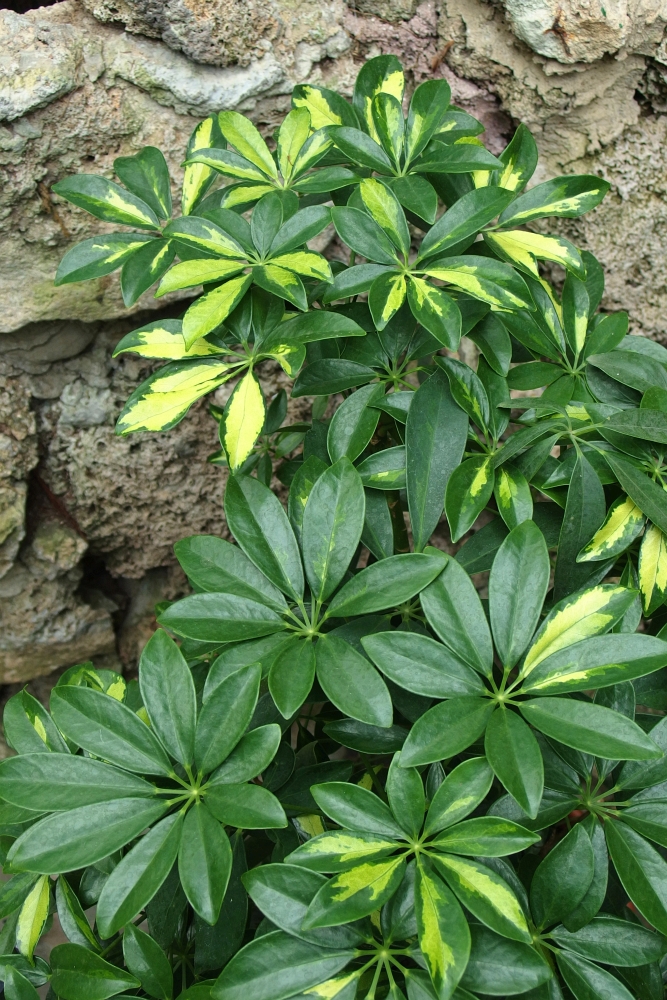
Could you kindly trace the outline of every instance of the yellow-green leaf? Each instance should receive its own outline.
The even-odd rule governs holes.
[[[233,184],[222,191],[220,203],[220,207],[231,209],[241,205],[246,205],[258,200],[267,193],[272,193],[275,189],[272,185],[258,184]]]
[[[283,254],[270,260],[272,265],[282,267],[308,277],[331,282],[333,278],[329,262],[321,255],[312,251],[302,250]]]
[[[173,221],[165,227],[164,234],[196,250],[208,251],[220,257],[239,258],[245,258],[244,252],[239,244],[220,228],[206,219],[194,216],[189,216]]]
[[[37,882],[24,901],[19,914],[16,932],[16,946],[22,955],[32,960],[33,953],[43,931],[49,914],[50,890],[48,876],[44,875]]]
[[[189,215],[202,195],[210,185],[215,173],[211,168],[203,164],[198,163],[185,166],[182,188],[182,215]],[[199,124],[192,134],[188,145],[187,158],[200,150],[212,148],[216,143],[218,133],[217,122],[212,114]]]
[[[286,180],[291,178],[297,159],[298,155],[309,136],[311,125],[311,117],[307,108],[295,108],[287,115],[280,128],[277,145],[280,170]]]
[[[375,220],[387,234],[398,249],[407,255],[410,245],[410,235],[403,210],[394,193],[379,181],[373,178],[367,178],[361,181],[359,188],[362,200],[368,211]]]
[[[514,262],[535,277],[540,278],[537,260],[548,260],[559,264],[580,277],[585,277],[585,266],[579,253],[572,243],[561,237],[547,236],[523,230],[515,230],[506,232],[484,233],[484,240],[503,258]]]
[[[312,134],[307,142],[302,148],[298,154],[292,168],[292,178],[295,179],[300,176],[312,166],[320,160],[324,154],[332,146],[332,140],[324,129],[320,129]]]
[[[612,504],[603,523],[590,541],[581,551],[577,557],[577,562],[589,562],[605,560],[622,553],[639,534],[645,522],[645,516],[629,497],[621,496]]]
[[[224,111],[219,114],[219,123],[221,131],[226,140],[244,157],[256,166],[270,178],[277,178],[277,169],[273,158],[259,132],[249,119],[237,112],[231,111]]]
[[[265,420],[265,405],[260,387],[252,372],[248,372],[235,388],[225,411],[224,421],[223,444],[231,471],[239,468],[250,454],[257,438],[261,431]]]
[[[131,352],[144,357],[177,360],[188,358],[211,356],[223,354],[224,350],[203,339],[198,340],[190,349],[186,349],[182,333],[182,322],[178,320],[164,320],[151,323],[126,335],[119,343],[113,353],[114,357],[122,353]]]
[[[602,634],[609,630],[618,618],[627,608],[629,591],[624,587],[612,585],[599,585],[562,601],[549,615],[539,630],[536,638],[526,654],[521,676],[526,676],[546,657],[559,650],[589,637]]]
[[[223,285],[214,289],[201,297],[187,310],[183,319],[183,336],[188,349],[201,337],[215,330],[227,317],[241,299],[252,282],[252,275],[242,275],[228,281]]]
[[[194,361],[174,362],[165,366],[143,383],[132,393],[118,419],[115,432],[122,435],[138,431],[157,431],[170,429],[181,419],[196,400],[219,386],[234,372],[229,372],[230,366],[212,359],[205,359],[200,362]]]
[[[652,523],[647,529],[640,548],[638,567],[639,585],[645,614],[652,613],[662,604],[667,596],[667,540],[659,528]]]
[[[379,136],[375,127],[372,111],[373,101],[376,96],[381,93],[386,93],[394,97],[402,105],[405,83],[404,74],[399,62],[394,56],[381,56],[368,61],[359,73],[355,87],[354,100],[354,105],[363,118],[368,131],[374,140],[379,142]]]
[[[285,372],[291,378],[295,378],[304,362],[306,354],[306,349],[304,345],[281,344],[272,346],[271,350],[266,352],[268,357],[272,358],[278,362]]]
[[[344,973],[326,981],[314,987],[304,990],[302,996],[311,996],[319,1000],[334,1000],[341,995],[349,985],[355,982],[362,975],[361,970],[347,974]]]
[[[184,261],[173,266],[164,276],[155,294],[156,298],[175,290],[197,286],[209,282],[217,281],[236,274],[246,266],[246,261],[224,260],[216,260],[209,258]]]
[[[296,108],[304,108],[308,110],[311,117],[311,127],[316,130],[332,125],[355,125],[355,117],[353,111],[341,96],[334,91],[311,85],[298,85],[292,95],[292,105]]]
[[[405,869],[405,860],[399,857],[373,862],[365,862],[336,875],[322,886],[310,904],[303,926],[306,928],[334,926],[369,915],[375,910],[379,909],[396,890],[402,879]]]
[[[420,864],[417,869],[415,883],[415,908],[420,947],[438,996],[451,996],[466,967],[470,951],[470,934],[467,922],[456,898],[442,880],[426,869]]]
[[[523,911],[517,898],[505,881],[490,869],[474,860],[450,855],[433,855],[432,860],[434,865],[443,875],[460,900],[472,913],[499,933],[516,940],[530,942],[531,938]]]
[[[288,857],[288,863],[300,864],[311,869],[319,871],[338,871],[357,866],[360,862],[377,860],[395,850],[399,845],[393,840],[373,834],[351,832],[344,830],[334,830],[322,833],[305,842]]]

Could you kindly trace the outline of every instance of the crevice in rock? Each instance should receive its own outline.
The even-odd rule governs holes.
[[[10,10],[18,14],[24,14],[28,11],[55,5],[60,0],[43,0],[43,2],[33,2],[33,0],[0,0],[0,10]]]
[[[646,62],[646,69],[634,94],[634,99],[640,106],[640,112],[643,118],[655,114],[663,114],[667,112],[667,66],[650,57]]]

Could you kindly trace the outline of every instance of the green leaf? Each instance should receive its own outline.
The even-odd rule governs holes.
[[[134,305],[141,295],[163,276],[172,263],[176,252],[175,244],[168,240],[155,240],[150,243],[146,244],[130,256],[123,265],[121,273],[121,288],[124,304],[128,307]]]
[[[623,385],[629,386],[643,393],[655,387],[667,388],[667,372],[661,363],[649,356],[630,350],[614,350],[607,353],[588,356],[588,363],[599,369],[612,378]]]
[[[16,969],[11,966],[7,966],[4,975],[4,991],[6,1000],[39,1000],[39,995],[31,982]]]
[[[470,959],[461,983],[465,988],[485,994],[508,996],[535,990],[535,996],[545,1000],[560,1000],[560,993],[538,993],[538,988],[551,980],[552,971],[547,963],[532,946],[502,937],[479,925],[471,925],[472,945]]]
[[[304,368],[295,381],[292,391],[292,398],[307,395],[327,395],[365,384],[376,378],[377,374],[374,369],[366,365],[344,359],[332,359],[319,360]]]
[[[565,952],[555,952],[559,970],[566,984],[578,1000],[596,1000],[602,996],[607,1000],[632,1000],[632,995],[622,983],[617,978],[598,966],[584,959]]]
[[[336,126],[328,129],[329,134],[335,145],[346,157],[354,163],[379,172],[385,174],[391,173],[393,169],[391,160],[377,141],[359,129],[341,126]]]
[[[525,719],[536,728],[567,746],[607,759],[642,760],[656,758],[663,753],[637,724],[619,713],[598,705],[568,698],[533,699],[520,704],[520,710]]]
[[[59,921],[64,932],[69,940],[95,952],[101,951],[101,946],[90,926],[78,898],[63,875],[58,878],[56,885],[56,902]]]
[[[231,783],[218,784],[214,781],[207,789],[205,800],[209,810],[215,818],[225,825],[248,829],[273,829],[287,826],[287,820],[283,809],[279,802],[268,789],[255,784]]]
[[[338,926],[366,916],[378,909],[394,894],[401,882],[405,871],[405,860],[401,857],[361,863],[347,871],[341,872],[325,883],[312,900],[304,921],[304,928]]]
[[[576,218],[596,207],[604,197],[610,187],[609,183],[594,175],[572,175],[556,178],[537,185],[514,200],[501,215],[499,221],[502,227],[526,223],[534,219],[552,216],[571,218]]]
[[[402,102],[405,83],[403,69],[399,60],[393,55],[384,55],[372,58],[364,63],[356,79],[353,98],[353,106],[362,125],[371,136],[377,137],[372,114],[373,99],[379,94],[384,93],[391,95],[401,104]]]
[[[173,973],[167,956],[154,939],[130,922],[125,928],[123,936],[123,955],[128,969],[140,982],[145,992],[159,1000],[171,1000],[173,992]]]
[[[667,665],[667,643],[655,637],[643,634],[614,634],[585,639],[553,654],[540,662],[522,686],[522,693],[555,694],[576,691],[588,691],[598,688],[603,688],[642,676]]]
[[[546,657],[585,639],[608,632],[627,610],[634,600],[634,592],[624,587],[612,585],[599,585],[565,598],[551,610],[538,630],[525,658],[521,673],[522,678],[529,675]]]
[[[303,556],[306,574],[313,596],[320,601],[326,601],[342,580],[358,546],[364,522],[365,501],[361,478],[348,457],[342,456],[321,475],[313,486],[303,514]],[[363,393],[363,388],[351,398]]]
[[[391,269],[382,273],[375,277],[369,289],[368,304],[377,330],[384,330],[387,325],[404,303],[409,287],[406,287],[405,276]],[[376,266],[374,265],[360,265],[364,266]]]
[[[467,193],[452,205],[429,231],[422,242],[420,249],[420,259],[430,257],[451,247],[477,232],[493,220],[512,201],[512,195],[502,189],[493,187],[484,187]]]
[[[522,123],[518,127],[511,141],[499,157],[504,166],[497,180],[500,186],[512,191],[520,191],[526,184],[534,172],[538,161],[538,152],[537,145],[529,129]]]
[[[76,807],[122,798],[151,798],[155,793],[155,787],[138,776],[118,769],[95,759],[60,754],[26,753],[8,758],[0,763],[0,798],[21,808],[44,811],[67,811]]]
[[[252,452],[255,443],[264,426],[266,415],[265,403],[260,386],[252,371],[248,371],[237,384],[226,406],[221,424],[221,438],[231,473],[236,472]]]
[[[214,985],[212,992],[213,1000],[247,1000],[250,996],[255,1000],[283,1000],[305,991],[329,979],[346,966],[355,954],[353,949],[330,949],[315,945],[279,931],[272,931],[252,941],[239,951],[228,963]]]
[[[460,311],[454,299],[443,290],[429,284],[424,280],[413,275],[408,283],[407,294],[409,305],[416,320],[436,338],[438,342],[452,350],[457,350],[461,335],[461,322]]]
[[[411,174],[403,177],[387,178],[385,182],[390,186],[403,207],[428,223],[432,224],[436,221],[438,198],[436,191],[427,179],[416,174]]]
[[[365,292],[369,290],[376,278],[383,275],[388,274],[393,282],[395,271],[389,271],[385,265],[369,263],[346,268],[335,275],[333,282],[322,295],[322,302],[326,304],[341,299]],[[318,312],[308,315],[308,319],[311,320],[318,317]]]
[[[58,727],[78,745],[91,753],[120,767],[140,773],[166,775],[171,772],[171,765],[165,752],[151,730],[130,708],[105,694],[91,688],[68,686],[60,686],[53,690],[51,696],[51,712]]]
[[[494,313],[488,313],[467,335],[478,347],[492,369],[501,376],[507,376],[511,359],[512,349],[509,335],[505,327]]]
[[[298,211],[283,223],[270,244],[269,252],[271,257],[277,254],[286,254],[302,246],[325,229],[331,220],[330,211],[328,207],[321,205],[314,205]],[[316,318],[315,314],[310,318]]]
[[[577,824],[549,853],[537,868],[533,877],[530,890],[531,908],[538,928],[542,929],[562,921],[583,899],[593,878],[595,861],[590,839],[583,826]]]
[[[451,90],[448,83],[442,80],[429,80],[419,85],[415,90],[411,98],[408,116],[405,129],[406,163],[408,163],[421,153],[436,131],[449,105],[451,94]]]
[[[139,681],[142,698],[152,727],[165,747],[169,748],[172,756],[182,764],[188,765],[193,762],[196,721],[196,691],[190,670],[182,654],[173,640],[162,630],[157,630],[146,645],[141,655],[139,669]]]
[[[372,613],[405,602],[421,591],[441,573],[445,563],[445,557],[439,553],[431,555],[412,553],[395,555],[367,567],[359,572],[338,591],[327,609],[330,617],[343,617]]]
[[[152,245],[155,241],[154,237],[137,233],[117,233],[92,237],[77,244],[68,251],[59,263],[54,282],[56,286],[105,276],[122,266],[132,255],[148,245]]]
[[[438,850],[455,854],[485,857],[500,857],[519,852],[539,842],[540,837],[513,821],[494,817],[478,817],[459,823],[438,835],[430,845]]]
[[[253,478],[239,475],[229,478],[225,494],[225,512],[229,526],[239,544],[246,554],[272,583],[294,600],[300,599],[303,594],[303,571],[296,539],[280,501],[264,484]]]
[[[476,456],[466,460],[453,472],[448,481],[445,497],[445,511],[450,528],[452,541],[456,542],[469,530],[485,508],[493,493],[495,474],[490,457]]]
[[[404,689],[427,697],[446,698],[484,694],[485,688],[476,672],[454,655],[446,647],[426,636],[406,632],[381,632],[363,637],[361,641],[365,651],[378,668],[392,681]]]
[[[372,792],[358,785],[341,782],[330,782],[316,785],[312,788],[313,796],[319,807],[324,813],[345,829],[353,831],[362,831],[377,837],[402,841],[407,839],[404,829],[394,817],[390,808]]]
[[[488,172],[500,166],[500,161],[480,143],[466,141],[447,144],[440,142],[436,134],[435,140],[426,149],[422,158],[411,167],[415,171],[424,172],[430,175],[447,174],[465,174],[471,172]]]
[[[606,422],[605,426],[618,433],[645,441],[653,441],[667,445],[667,414],[663,410],[644,408],[624,410],[612,415]]]
[[[50,881],[47,875],[42,875],[28,893],[21,906],[16,927],[16,946],[21,954],[32,962],[34,950],[45,928],[49,914],[50,904]]]
[[[428,622],[442,642],[460,659],[485,676],[491,676],[493,661],[493,648],[489,626],[477,592],[468,574],[456,561],[449,559],[441,576],[422,592],[420,600]]]
[[[254,868],[244,875],[243,882],[251,898],[267,918],[281,930],[302,940],[328,947],[338,947],[353,946],[360,941],[360,935],[353,926],[343,926],[338,930],[303,930],[302,925],[308,906],[317,892],[326,881],[325,876],[296,865],[283,863],[262,865]]]
[[[197,399],[215,389],[230,377],[232,373],[227,374],[229,365],[212,358],[204,358],[195,362],[191,360],[177,361],[162,367],[142,383],[130,396],[120,414],[116,426],[116,434],[123,435],[139,431],[158,431],[170,429],[178,423]]]
[[[212,782],[237,783],[251,780],[264,771],[272,761],[279,747],[281,736],[280,726],[275,723],[261,726],[246,733],[226,759],[215,771],[212,776]]]
[[[365,332],[351,317],[334,312],[320,309],[305,315],[298,315],[283,322],[261,343],[262,350],[279,352],[284,344],[304,344],[314,341],[343,337],[358,337],[365,336]]]
[[[485,751],[488,761],[497,777],[526,813],[532,818],[536,817],[543,794],[544,776],[543,762],[539,746],[531,730],[516,713],[502,706],[490,719],[486,730],[485,741]]]
[[[547,547],[543,534],[532,520],[527,520],[513,529],[501,545],[494,560],[489,579],[489,609],[495,644],[504,668],[509,669],[515,665],[526,648],[538,624],[550,577],[550,565]]]
[[[186,347],[190,348],[198,339],[215,330],[229,315],[241,300],[256,275],[253,270],[253,275],[241,275],[228,281],[197,299],[194,304],[189,307],[183,318],[183,335]]]
[[[358,389],[342,402],[331,419],[327,436],[327,446],[332,463],[345,456],[351,461],[355,461],[364,451],[372,438],[377,426],[381,412],[373,405],[384,397],[384,386],[376,383]]]
[[[119,157],[114,162],[114,171],[126,188],[145,202],[160,219],[171,219],[172,203],[169,172],[165,157],[157,147],[145,146],[135,156]]]
[[[261,677],[261,667],[256,663],[237,670],[224,679],[212,692],[202,706],[197,723],[195,735],[195,761],[197,768],[205,773],[210,773],[225,760],[240,740],[253,715],[257,702]]]
[[[183,817],[180,812],[166,817],[144,835],[114,869],[104,885],[97,906],[97,925],[102,938],[109,938],[138,914],[153,897],[168,875],[176,859],[183,828]]]
[[[152,208],[141,199],[118,185],[100,176],[91,174],[80,174],[66,178],[52,186],[52,191],[66,200],[104,221],[151,230],[159,230],[159,220]]]
[[[393,708],[391,698],[385,683],[370,662],[349,643],[336,635],[325,635],[319,639],[315,648],[317,678],[328,699],[344,714],[359,721],[385,728],[391,726],[393,719]],[[376,566],[383,565],[390,560],[384,560]]]
[[[356,467],[362,482],[365,487],[377,490],[391,490],[404,489],[406,485],[406,475],[405,471],[406,459],[406,451],[404,446],[391,447],[370,455]],[[366,518],[368,521],[368,493],[366,493]],[[389,550],[386,555],[393,554]]]
[[[480,429],[484,430],[488,429],[490,416],[488,396],[480,379],[469,366],[455,359],[442,357],[438,361],[439,366],[445,370],[448,376],[453,397],[459,405],[477,425]]]
[[[397,254],[392,242],[375,220],[365,212],[359,209],[350,207],[334,207],[331,212],[332,220],[339,236],[354,252],[364,257],[369,261],[391,266],[398,262]]]
[[[311,639],[293,636],[278,652],[270,667],[269,676],[269,691],[278,709],[285,719],[290,719],[306,700],[313,684],[316,669],[315,648]]]
[[[509,265],[486,257],[468,255],[456,257],[445,257],[428,263],[424,273],[432,277],[450,283],[468,295],[501,310],[533,309],[534,305],[528,287],[516,270]]]
[[[299,467],[290,485],[288,501],[288,516],[296,537],[301,543],[302,533],[303,517],[308,498],[316,481],[327,468],[325,462],[316,455],[310,455]]]
[[[562,927],[555,928],[550,935],[558,944],[569,952],[586,959],[611,965],[625,967],[637,966],[661,960],[667,946],[664,938],[638,924],[606,914],[601,914],[593,919],[588,925],[573,933]]]
[[[581,824],[590,837],[594,858],[594,871],[593,878],[586,893],[577,907],[564,917],[564,923],[569,932],[574,932],[585,926],[597,914],[605,899],[608,883],[609,858],[602,823],[595,817],[590,815]]]
[[[389,769],[386,782],[386,791],[391,811],[398,821],[401,827],[412,837],[417,838],[422,828],[425,811],[425,796],[421,776],[415,768],[405,768],[400,766],[400,752],[395,754]]]
[[[610,854],[620,880],[629,897],[645,919],[662,934],[667,933],[667,864],[661,856],[644,838],[624,824],[611,820],[605,823],[605,833]]]
[[[107,962],[102,958],[76,944],[67,943],[58,945],[51,952],[50,960],[52,971],[51,986],[58,996],[65,997],[69,1000],[105,1000],[125,990],[136,989],[140,987],[139,981],[129,973]]]
[[[484,731],[495,706],[486,699],[474,697],[464,697],[441,702],[423,714],[414,724],[401,752],[403,766],[417,766],[445,759],[461,752],[477,740]]]
[[[581,274],[577,277],[572,273],[568,273],[562,292],[562,305],[563,327],[568,343],[577,358],[583,350],[587,332],[590,302],[587,290]]]
[[[221,823],[215,819],[205,804],[197,803],[186,813],[178,855],[178,868],[180,880],[189,902],[197,914],[209,925],[215,924],[219,916],[231,870],[232,854],[230,842]]]
[[[453,769],[444,780],[433,797],[428,812],[424,832],[426,837],[452,826],[462,820],[482,802],[488,793],[493,782],[493,772],[484,757],[469,758]]]
[[[282,594],[247,557],[239,547],[213,535],[194,535],[176,542],[174,549],[177,558],[188,579],[201,591],[229,593],[264,604],[278,612],[285,611],[287,604]]]
[[[415,550],[421,551],[427,543],[443,511],[446,486],[453,471],[459,465],[465,446],[468,422],[466,416],[453,400],[447,379],[443,372],[436,371],[421,386],[412,400],[406,424],[406,475],[408,500]]]
[[[524,475],[511,465],[507,464],[497,469],[494,486],[494,495],[499,512],[507,525],[511,530],[524,523],[528,523],[532,517],[533,511],[533,503],[530,486]]]
[[[373,726],[350,719],[343,719],[335,722],[328,723],[324,728],[325,733],[342,745],[363,753],[392,753],[400,750],[407,736],[407,730],[401,726],[396,725],[386,728]]]
[[[470,933],[466,919],[455,897],[442,880],[420,863],[416,871],[414,892],[418,934],[421,952],[425,959],[430,976],[438,996],[451,996],[466,967],[470,950]]]
[[[461,903],[479,920],[497,933],[516,941],[531,942],[531,937],[522,908],[517,898],[505,881],[488,867],[472,859],[451,855],[438,854],[432,856],[432,862],[437,871],[441,874]]]
[[[177,634],[202,641],[221,643],[240,641],[273,634],[284,629],[285,625],[282,618],[263,604],[229,594],[210,593],[189,595],[166,608],[158,618],[159,623]]]

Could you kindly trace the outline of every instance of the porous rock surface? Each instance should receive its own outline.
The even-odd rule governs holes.
[[[203,115],[225,108],[246,112],[269,137],[288,107],[290,90],[297,82],[316,82],[350,93],[357,70],[367,57],[394,52],[407,66],[409,86],[435,76],[449,79],[455,102],[484,121],[490,148],[500,151],[520,119],[535,133],[542,157],[536,181],[571,172],[599,173],[612,183],[612,193],[591,216],[550,226],[596,254],[608,272],[604,307],[629,310],[634,332],[667,341],[667,180],[667,2],[661,0],[382,0],[65,0],[21,15],[0,9],[0,426],[0,680],[10,685],[91,657],[100,664],[131,667],[153,624],[153,604],[182,594],[185,583],[171,553],[174,541],[193,532],[226,532],[222,506],[224,474],[204,460],[217,446],[214,424],[202,403],[171,433],[118,439],[112,428],[124,400],[152,366],[131,356],[112,360],[113,347],[125,332],[157,315],[156,308],[177,315],[179,302],[144,296],[130,312],[123,308],[116,275],[79,285],[52,286],[58,261],[74,242],[109,228],[52,195],[52,184],[73,172],[90,172],[111,177],[113,160],[151,143],[165,151],[176,191],[187,137]],[[282,384],[280,372],[270,370],[264,379],[273,392]],[[293,415],[303,416],[308,401],[294,401]]]

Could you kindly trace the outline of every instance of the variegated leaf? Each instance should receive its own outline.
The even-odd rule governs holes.
[[[126,335],[119,343],[113,353],[114,357],[127,352],[134,353],[144,357],[172,360],[220,355],[224,353],[223,349],[203,339],[197,340],[190,349],[186,349],[182,333],[182,320],[163,320],[153,322]]]
[[[198,286],[206,283],[219,281],[237,274],[248,264],[245,260],[216,260],[209,257],[204,259],[183,261],[173,266],[163,278],[155,294],[157,298],[176,290]]]
[[[620,496],[611,506],[603,523],[593,537],[581,551],[577,558],[577,562],[587,562],[602,561],[616,556],[625,551],[642,530],[646,519],[642,512],[628,496]]]
[[[252,275],[242,275],[228,281],[223,285],[214,289],[201,297],[187,310],[183,319],[183,334],[187,350],[191,347],[199,338],[215,330],[227,317],[239,302],[252,282]]]
[[[650,614],[663,604],[667,595],[667,540],[660,529],[656,525],[650,524],[641,543],[638,565],[639,586],[645,615]]]
[[[277,146],[278,160],[281,174],[287,181],[291,178],[299,153],[310,135],[311,125],[310,114],[306,108],[295,108],[286,116],[279,130]]]
[[[236,471],[250,454],[264,424],[265,416],[265,405],[260,387],[252,372],[248,371],[235,388],[226,407],[223,419],[222,440],[231,472]]]
[[[205,359],[201,361],[190,361],[174,362],[165,366],[140,385],[129,398],[118,419],[115,432],[122,435],[138,431],[157,431],[168,430],[180,421],[190,407],[196,400],[219,386],[230,376],[228,365],[212,359]]]
[[[585,267],[580,255],[572,243],[562,237],[547,236],[523,230],[516,230],[506,232],[484,233],[484,239],[501,257],[514,263],[535,277],[540,277],[536,260],[549,260],[561,265],[581,278],[585,277]]]
[[[218,118],[220,129],[227,142],[235,148],[241,156],[255,165],[267,176],[273,179],[277,178],[277,169],[273,158],[259,132],[250,120],[240,113],[232,111],[221,111]]]

